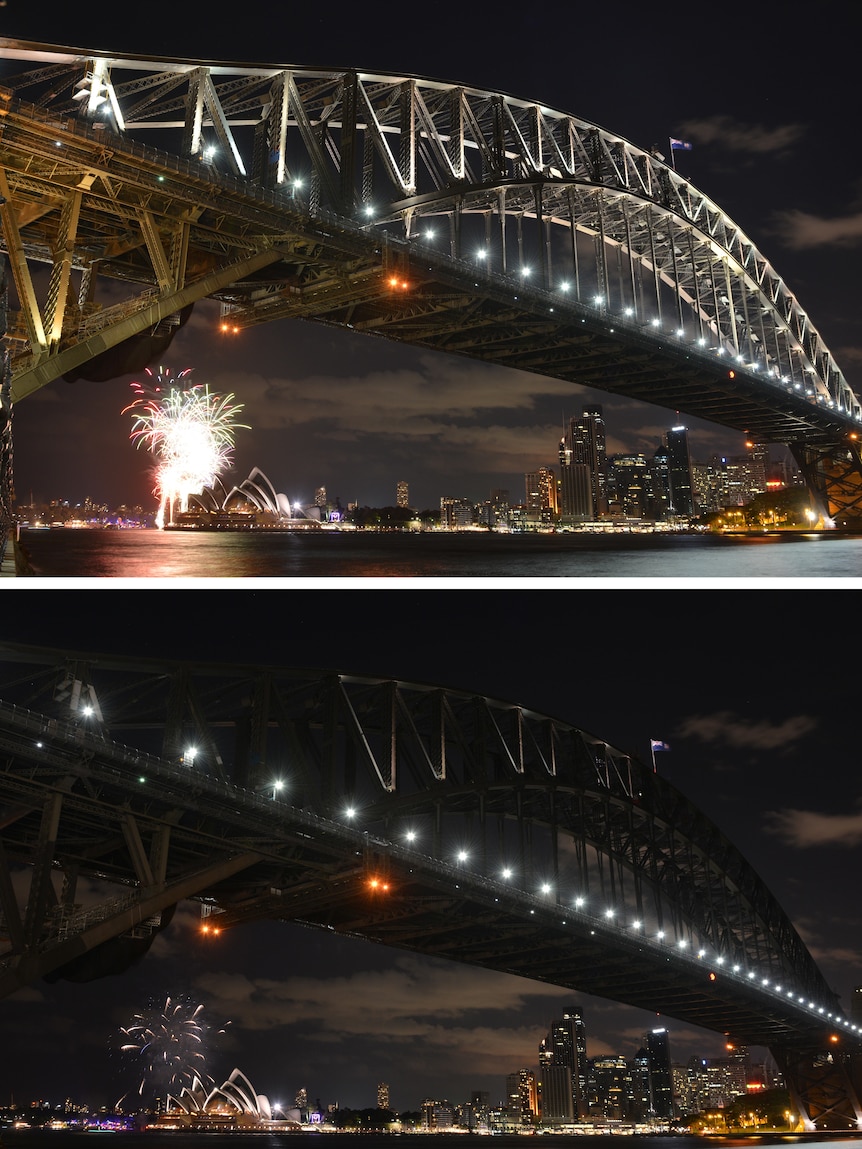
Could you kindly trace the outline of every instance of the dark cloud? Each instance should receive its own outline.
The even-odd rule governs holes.
[[[775,723],[767,719],[754,720],[730,710],[725,710],[709,714],[689,716],[676,727],[675,736],[688,737],[707,743],[725,745],[738,749],[781,750],[788,748],[814,731],[818,726],[819,720],[813,716],[803,715],[793,715]]]
[[[862,811],[848,814],[830,814],[807,810],[783,809],[767,813],[765,820],[765,828],[788,845],[800,848],[811,848],[831,845],[852,848],[862,844]]]
[[[704,118],[684,120],[679,129],[679,136],[699,145],[712,145],[726,150],[760,155],[769,154],[775,156],[786,152],[804,139],[808,129],[804,124],[796,123],[771,126],[741,122],[728,115],[718,114]]]

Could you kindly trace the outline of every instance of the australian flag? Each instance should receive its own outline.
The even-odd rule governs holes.
[[[671,150],[679,150],[690,151],[693,147],[692,143],[680,139],[670,138],[670,144]]]
[[[670,751],[670,746],[667,742],[659,740],[651,739],[651,749],[653,752],[658,751]]]

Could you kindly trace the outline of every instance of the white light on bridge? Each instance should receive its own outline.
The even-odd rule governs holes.
[[[503,869],[502,873],[502,877],[507,880],[512,877],[512,870],[508,867]]]
[[[348,820],[352,820],[356,815],[356,811],[354,807],[349,807],[345,809],[344,815]]]

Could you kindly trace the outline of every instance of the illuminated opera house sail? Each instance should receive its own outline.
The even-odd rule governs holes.
[[[196,1077],[191,1087],[185,1086],[177,1096],[168,1095],[165,1113],[158,1123],[170,1126],[184,1126],[200,1128],[255,1127],[276,1125],[280,1128],[299,1125],[299,1114],[291,1111],[275,1120],[271,1103],[265,1095],[257,1093],[246,1076],[236,1068],[221,1086],[209,1087]]]

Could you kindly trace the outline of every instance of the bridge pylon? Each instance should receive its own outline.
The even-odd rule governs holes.
[[[784,1076],[792,1101],[808,1130],[822,1132],[858,1132],[862,1127],[862,1105],[860,1101],[860,1064],[850,1053],[825,1051],[818,1048],[790,1046],[777,1046],[770,1049]]]
[[[790,444],[791,451],[820,514],[829,518],[836,527],[862,528],[862,454],[858,438],[851,434],[842,445],[824,445]]]

